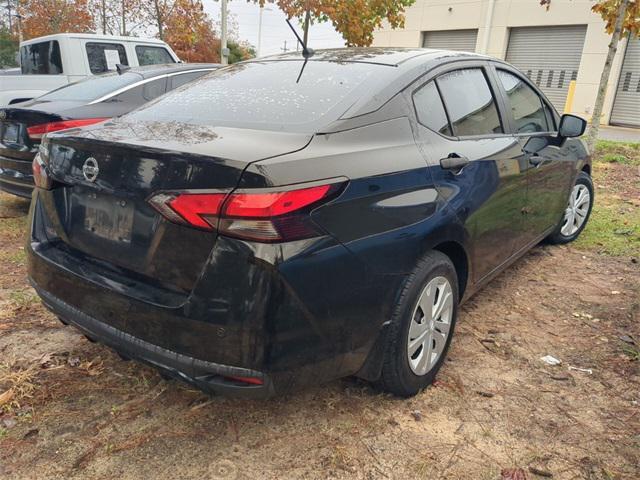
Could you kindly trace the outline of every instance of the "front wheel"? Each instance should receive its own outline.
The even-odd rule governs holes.
[[[594,192],[592,179],[586,172],[580,172],[573,187],[562,219],[554,232],[547,238],[551,243],[558,244],[563,244],[568,243],[576,239],[585,227],[589,218],[593,206],[594,198]]]
[[[432,383],[445,358],[452,337],[458,310],[458,282],[455,268],[447,256],[437,251],[430,251],[419,263],[415,270],[407,279],[392,318],[385,341],[384,357],[382,373],[377,385],[383,390],[404,397],[412,396]]]

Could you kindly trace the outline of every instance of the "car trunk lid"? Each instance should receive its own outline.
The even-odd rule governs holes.
[[[52,190],[43,192],[43,205],[52,227],[52,233],[61,246],[81,258],[85,257],[117,270],[127,270],[132,276],[182,292],[190,292],[213,247],[216,234],[164,221],[148,202],[150,195],[168,191],[201,190],[230,191],[236,187],[243,172],[249,163],[302,148],[310,141],[310,135],[196,126],[181,124],[130,124],[110,121],[106,126],[68,132],[65,136],[53,136],[47,148],[50,173],[56,184]]]
[[[41,111],[31,110],[20,108],[5,108],[0,110],[0,156],[18,160],[30,160],[33,156],[33,150],[38,146],[28,135],[27,128],[33,126],[61,120],[60,115]]]

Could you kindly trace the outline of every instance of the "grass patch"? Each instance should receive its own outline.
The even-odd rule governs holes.
[[[586,228],[574,243],[576,247],[595,251],[614,256],[640,256],[640,208],[628,205],[621,201],[612,201],[606,197],[596,198],[596,202]]]
[[[636,166],[640,165],[640,143],[623,142],[619,142],[603,140],[599,140],[596,144],[595,152],[596,158],[596,162],[611,163],[618,163],[626,165],[632,165]]]
[[[25,290],[14,290],[9,293],[9,299],[13,305],[19,308],[22,308],[30,306],[34,304],[39,303],[39,299],[33,290],[29,289]]]
[[[26,253],[23,247],[18,249],[19,250],[0,251],[0,262],[4,263],[8,262],[20,265],[26,264]]]
[[[640,257],[640,185],[640,174],[634,166],[640,166],[640,143],[631,143],[607,141],[599,141],[596,146],[593,175],[596,189],[595,204],[586,228],[574,244],[578,248],[595,251],[599,253],[615,256],[623,256]],[[608,188],[598,188],[606,184]]]
[[[20,217],[0,218],[0,229],[5,235],[16,238],[25,236],[27,225],[27,217],[25,216]]]

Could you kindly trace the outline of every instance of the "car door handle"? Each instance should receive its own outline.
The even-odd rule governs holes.
[[[443,169],[453,171],[457,173],[470,163],[470,161],[467,157],[459,155],[455,153],[450,153],[447,157],[440,160],[440,164]]]

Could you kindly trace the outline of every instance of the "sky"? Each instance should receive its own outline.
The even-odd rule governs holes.
[[[296,49],[296,39],[285,21],[286,17],[278,7],[268,3],[263,12],[261,56],[282,53],[286,39],[288,49]],[[245,40],[252,44],[257,50],[258,42],[259,7],[254,3],[249,3],[245,0],[230,0],[227,5],[231,15],[230,23],[237,25],[238,35],[239,40]],[[322,48],[343,47],[344,42],[340,34],[338,34],[330,23],[312,24],[309,34],[309,47],[318,49]],[[220,15],[220,2],[212,0],[203,0],[204,8],[214,21],[219,21]],[[301,32],[298,21],[291,22]]]

